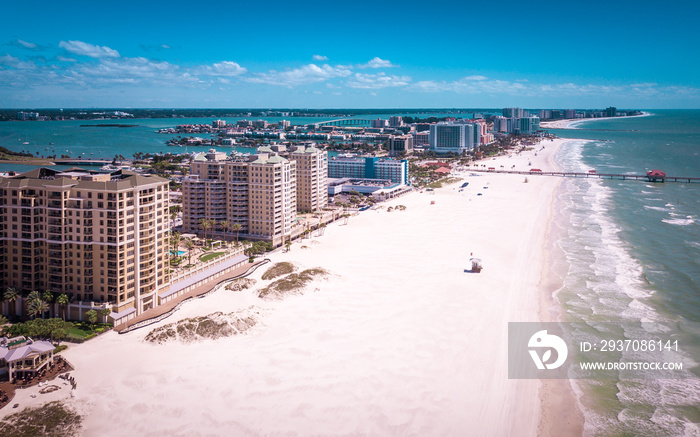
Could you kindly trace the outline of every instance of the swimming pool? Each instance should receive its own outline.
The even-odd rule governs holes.
[[[180,250],[177,251],[171,250],[171,255],[183,256],[184,255],[188,252]]]

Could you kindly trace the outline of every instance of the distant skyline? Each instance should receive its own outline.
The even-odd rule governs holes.
[[[649,1],[590,1],[573,5],[562,1],[470,3],[448,6],[426,2],[276,2],[172,2],[130,1],[115,3],[76,1],[60,2],[39,0],[31,2],[9,2],[3,5],[4,24],[0,30],[0,108],[44,107],[305,108],[445,108],[449,107],[604,108],[700,108],[700,59],[696,55],[700,34],[696,21],[700,13],[700,3],[687,1],[680,5],[664,5]]]

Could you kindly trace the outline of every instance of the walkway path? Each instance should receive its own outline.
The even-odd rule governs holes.
[[[124,333],[132,330],[136,328],[127,329],[133,326],[149,320],[154,319],[152,323],[162,320],[164,315],[168,316],[177,309],[181,303],[189,299],[197,298],[213,290],[216,286],[225,281],[249,275],[257,269],[257,267],[270,261],[267,259],[252,263],[247,263],[220,277],[215,281],[209,282],[169,301],[159,306],[146,311],[125,323],[119,324],[113,328],[119,333]],[[147,323],[142,326],[147,326],[151,323]]]

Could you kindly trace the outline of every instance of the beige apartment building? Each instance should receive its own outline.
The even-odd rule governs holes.
[[[0,276],[2,288],[11,287],[24,291],[43,290],[68,294],[75,301],[107,302],[115,313],[140,313],[157,305],[157,292],[169,284],[168,269],[169,208],[168,179],[122,171],[106,174],[75,168],[63,172],[42,168],[0,180]]]
[[[206,232],[221,236],[232,237],[231,224],[241,225],[238,234],[241,238],[270,241],[274,245],[281,245],[291,234],[297,211],[316,211],[327,205],[327,153],[314,148],[298,148],[289,154],[284,147],[275,146],[276,151],[269,147],[261,147],[256,155],[246,156],[230,156],[214,150],[196,155],[191,164],[190,175],[183,182],[183,232],[202,232],[201,219],[212,220],[216,225]],[[229,223],[228,231],[221,222]]]
[[[327,206],[328,200],[328,183],[327,179],[328,169],[327,151],[322,151],[312,146],[310,147],[298,147],[288,156],[296,162],[297,180],[297,210],[300,212],[313,212],[321,210]]]

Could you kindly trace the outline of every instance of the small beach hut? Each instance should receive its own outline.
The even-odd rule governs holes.
[[[471,271],[475,273],[480,273],[483,267],[479,258],[472,258],[470,259],[471,263]]]

